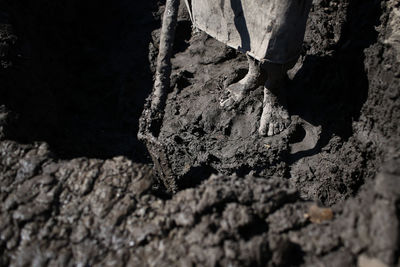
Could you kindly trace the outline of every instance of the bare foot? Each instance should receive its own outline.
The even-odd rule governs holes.
[[[262,136],[272,136],[280,133],[288,127],[291,123],[289,114],[288,112],[284,94],[280,94],[279,98],[275,95],[270,92],[265,86],[264,88],[264,93],[263,110],[260,122],[259,133]]]
[[[256,87],[256,81],[253,81],[247,78],[247,75],[245,78],[238,82],[230,85],[225,89],[228,91],[228,96],[226,99],[222,99],[220,102],[221,107],[229,109],[234,107],[234,105],[244,98],[247,92],[252,89]]]
[[[243,99],[247,92],[255,88],[259,82],[260,72],[260,68],[254,59],[247,55],[248,59],[249,66],[249,70],[245,77],[238,82],[230,85],[226,89],[228,92],[228,98],[220,100],[220,106],[227,109],[230,109],[234,107],[236,103]]]

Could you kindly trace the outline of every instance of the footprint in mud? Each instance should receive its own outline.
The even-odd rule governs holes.
[[[300,158],[302,153],[306,154],[305,152],[313,150],[316,146],[320,138],[321,130],[321,126],[315,126],[297,117],[293,131],[290,135],[289,143],[290,153],[293,157],[293,160],[296,161]]]
[[[254,105],[249,105],[242,114],[234,116],[231,121],[230,134],[230,140],[236,140],[243,139],[253,137],[251,136],[257,135],[257,131],[259,124],[259,118],[258,114],[262,111],[262,104],[259,100],[252,104]]]

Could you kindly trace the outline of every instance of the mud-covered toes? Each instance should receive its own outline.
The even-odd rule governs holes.
[[[220,102],[220,106],[228,110],[234,108],[245,96],[249,91],[255,89],[259,83],[260,75],[260,71],[259,67],[250,56],[248,56],[249,62],[249,71],[245,77],[239,81],[230,85],[226,89],[227,94],[228,92],[228,97],[221,100]]]
[[[260,125],[259,132],[260,135],[263,136],[271,136],[279,134],[285,130],[288,127],[289,123],[285,122],[277,122],[273,123],[266,123],[264,127],[264,125]]]
[[[260,126],[258,131],[261,136],[263,136],[267,135],[268,132],[266,131],[269,131],[269,127],[270,113],[266,112],[265,111],[265,106],[260,120]]]
[[[274,134],[274,130],[273,125],[274,124],[270,123],[268,125],[269,128],[268,129],[267,135],[269,136],[273,136]]]
[[[228,110],[233,108],[244,96],[247,90],[246,89],[246,85],[242,84],[239,82],[229,86],[226,90],[227,90],[228,95],[227,97],[220,100],[220,106]]]
[[[277,123],[275,127],[274,128],[274,135],[279,134],[285,130],[290,124],[290,121],[288,119],[282,118],[282,121],[278,122]]]
[[[276,135],[280,133],[286,129],[290,124],[290,121],[289,116],[286,110],[285,111],[282,107],[274,108],[268,108],[264,107],[264,110],[260,121],[259,134],[262,136],[271,136]]]
[[[267,134],[266,129],[267,131],[267,128],[260,125],[258,132],[259,132],[259,135],[264,136],[268,135]]]
[[[235,100],[230,96],[228,98],[222,99],[220,101],[220,106],[225,109],[229,109],[228,110],[233,108],[235,104]]]

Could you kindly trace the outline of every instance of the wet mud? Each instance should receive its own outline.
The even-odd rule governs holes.
[[[396,0],[358,0],[314,1],[308,23],[302,55],[286,81],[289,111],[292,123],[283,133],[272,137],[261,137],[257,134],[262,108],[263,87],[256,88],[233,110],[222,109],[218,101],[226,95],[225,86],[244,77],[247,70],[247,58],[201,32],[192,31],[188,14],[181,8],[174,47],[172,81],[159,136],[173,183],[167,183],[156,172],[146,149],[136,138],[139,119],[151,91],[157,53],[163,2],[152,1],[139,4],[122,0],[107,4],[73,2],[0,1],[0,266],[389,266],[400,266],[400,128],[399,96],[400,74],[400,8]]]

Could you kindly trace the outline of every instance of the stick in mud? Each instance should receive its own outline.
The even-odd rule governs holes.
[[[162,178],[166,187],[172,191],[174,191],[174,180],[171,173],[163,146],[163,145],[159,143],[157,138],[159,134],[164,112],[167,95],[170,86],[171,64],[171,58],[176,29],[178,12],[180,1],[178,0],[167,0],[164,13],[160,38],[159,51],[157,61],[157,65],[155,77],[155,81],[152,93],[150,107],[144,109],[143,118],[140,123],[138,137],[141,140],[145,142],[155,165],[155,167],[158,173]]]
[[[163,20],[160,38],[159,54],[158,54],[156,74],[152,99],[151,109],[160,111],[164,108],[166,97],[167,90],[168,90],[170,85],[171,65],[171,57],[175,34],[179,4],[179,0],[167,0]]]
[[[167,92],[170,86],[171,64],[171,58],[177,22],[178,11],[180,0],[167,0],[163,18],[161,33],[160,37],[159,52],[157,60],[157,64],[154,84],[151,99],[150,110],[145,110],[144,114],[145,120],[140,126],[140,130],[138,135],[139,139],[147,140],[149,135],[156,138],[159,133],[160,124],[163,116],[165,104],[167,96]]]

